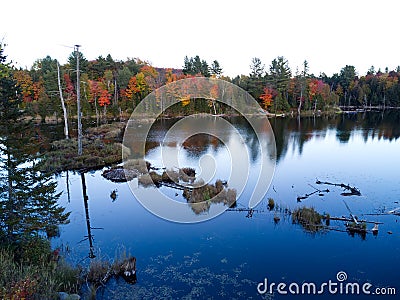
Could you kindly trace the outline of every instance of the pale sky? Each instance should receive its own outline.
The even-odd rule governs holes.
[[[239,1],[215,0],[190,1],[158,0],[127,1],[119,0],[104,1],[72,0],[64,1],[46,0],[6,0],[1,2],[0,37],[7,44],[6,53],[18,66],[30,68],[33,62],[48,55],[64,64],[73,49],[62,45],[82,44],[81,51],[88,60],[110,53],[114,59],[122,60],[135,57],[150,61],[156,67],[182,67],[184,56],[199,56],[210,63],[215,59],[220,62],[225,75],[232,76],[250,73],[249,65],[253,57],[259,57],[267,67],[276,56],[283,56],[288,60],[293,73],[306,59],[309,63],[310,71],[317,75],[321,72],[331,75],[346,65],[354,65],[360,75],[364,75],[371,65],[383,70],[386,66],[391,70],[400,65],[399,14],[400,2],[393,0],[370,1],[342,0],[329,1],[319,0],[243,0]]]

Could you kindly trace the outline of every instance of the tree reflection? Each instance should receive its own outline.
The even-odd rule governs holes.
[[[89,199],[87,194],[87,190],[85,177],[85,173],[83,171],[81,174],[80,172],[82,187],[83,199],[84,203],[85,213],[87,232],[88,234],[83,241],[87,239],[89,242],[89,258],[91,258],[91,259],[96,257],[95,253],[94,255],[93,236],[91,230],[95,228],[91,227],[90,221],[89,210],[88,201]]]
[[[383,138],[391,141],[400,138],[400,127],[396,125],[400,123],[400,110],[386,110],[383,112],[378,112],[369,111],[369,112],[345,114],[319,117],[285,118],[280,119],[276,118],[270,120],[275,136],[277,159],[278,164],[287,152],[290,145],[301,154],[305,144],[315,137],[323,137],[327,134],[328,130],[332,130],[336,131],[336,139],[341,143],[348,143],[353,132],[357,130],[362,136],[365,142],[369,139]]]

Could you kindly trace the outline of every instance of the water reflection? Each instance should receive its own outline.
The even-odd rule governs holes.
[[[396,140],[400,137],[400,127],[396,125],[400,123],[400,110],[389,110],[382,112],[368,112],[353,114],[345,114],[329,116],[295,118],[271,119],[270,121],[274,131],[277,148],[277,163],[287,154],[289,145],[292,145],[292,150],[296,151],[301,155],[305,144],[315,137],[323,139],[330,130],[336,132],[336,139],[342,143],[348,143],[355,131],[361,132],[364,142],[366,142],[370,139],[388,139],[389,141]]]
[[[264,201],[252,211],[246,207],[246,198],[251,196],[251,190],[246,190],[237,202],[237,207],[212,220],[200,224],[180,225],[162,220],[147,212],[134,198],[126,185],[106,181],[98,172],[86,178],[91,197],[97,200],[90,203],[90,214],[93,220],[101,220],[107,230],[96,232],[96,245],[111,258],[120,245],[133,250],[138,258],[138,269],[140,280],[134,289],[117,284],[106,291],[104,298],[124,299],[154,297],[181,298],[187,295],[199,298],[256,298],[256,284],[266,276],[272,281],[329,280],[340,270],[345,270],[352,278],[382,286],[398,286],[397,276],[400,265],[398,216],[393,214],[377,214],[373,213],[396,211],[398,207],[399,183],[399,144],[398,113],[385,112],[389,119],[382,118],[380,113],[370,112],[356,115],[339,115],[330,117],[291,119],[270,119],[276,138],[279,161],[272,185]],[[294,225],[291,214],[295,209],[303,207],[314,207],[316,212],[324,216],[330,215],[330,219],[324,219],[321,224],[330,227],[330,231],[311,235],[299,225]],[[206,135],[198,142],[191,139],[181,153],[182,165],[197,168],[198,164],[196,151],[191,151],[191,145],[202,148],[202,155],[209,153],[216,155],[219,162],[226,162],[226,147],[212,144]],[[176,120],[165,120],[156,123],[147,142],[146,157],[156,167],[160,167],[160,140]],[[236,122],[243,136],[248,135],[244,140],[252,163],[250,167],[256,169],[260,159],[255,136],[239,118],[229,118],[230,122]],[[81,216],[82,208],[81,178],[72,174],[71,203],[66,202],[72,209],[75,220],[85,220],[85,216]],[[343,199],[347,202],[352,214],[368,221],[366,234],[347,230],[344,219],[352,221]],[[87,229],[84,223],[71,222],[61,236],[75,242],[81,239],[83,228]],[[360,189],[361,196],[351,195],[343,197],[341,183]],[[151,188],[139,187],[151,203],[154,196]],[[314,191],[311,185],[321,190],[298,203],[296,198]],[[118,189],[118,201],[110,202],[110,191]],[[371,232],[376,222],[382,222],[378,236]],[[318,186],[315,179],[340,185]],[[161,186],[171,197],[175,197],[176,190]],[[275,207],[270,210],[267,203],[269,197],[275,200]],[[169,143],[163,147],[175,148],[182,147],[180,143]],[[217,176],[223,180],[227,172],[222,168]],[[80,257],[87,256],[87,247],[82,252]],[[229,143],[239,143],[233,138],[229,138]],[[180,192],[176,198],[185,201]],[[359,298],[347,295],[350,300]],[[73,205],[78,197],[79,205]],[[210,211],[216,205],[210,204]],[[188,207],[190,214],[195,213]],[[78,180],[80,185],[73,185]],[[80,192],[77,198],[76,189]]]
[[[88,199],[85,175],[84,171],[80,174],[81,178],[82,188],[83,197],[85,212],[86,224],[87,230],[87,234],[88,234],[83,241],[87,239],[89,242],[89,253],[88,257],[92,259],[96,257],[94,253],[93,238],[92,231],[91,233],[92,228],[90,222],[89,210],[88,203],[89,197]]]

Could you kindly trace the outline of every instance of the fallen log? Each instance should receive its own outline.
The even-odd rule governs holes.
[[[355,187],[350,187],[352,186],[341,183],[337,183],[323,182],[317,179],[316,184],[323,184],[327,185],[338,186],[345,189],[350,191],[349,193],[345,193],[345,192],[340,195],[347,196],[355,195],[357,196],[361,196],[361,193],[359,189]]]
[[[350,218],[342,217],[330,217],[330,220],[334,220],[348,222],[353,222],[354,220]],[[364,223],[377,224],[383,224],[383,222],[372,221],[360,220],[356,220],[360,223]]]

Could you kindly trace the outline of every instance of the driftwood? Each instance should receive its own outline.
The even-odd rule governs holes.
[[[361,193],[359,189],[355,187],[350,187],[352,186],[348,185],[342,183],[338,184],[337,183],[323,182],[318,180],[317,179],[316,184],[321,184],[337,186],[344,188],[346,190],[351,191],[349,192],[344,192],[340,195],[347,196],[353,196],[351,195],[361,196]]]
[[[330,192],[329,189],[321,190],[320,190],[316,188],[311,185],[310,186],[315,189],[315,191],[308,194],[306,194],[303,196],[298,196],[297,198],[297,202],[301,202],[301,200],[307,199],[309,197],[317,193],[318,193],[319,196],[324,196],[324,193],[328,193]]]
[[[137,279],[136,272],[136,258],[134,257],[129,257],[131,258],[127,259],[120,264],[119,269],[119,275],[124,278],[125,281],[131,284],[132,284],[136,283]]]
[[[343,216],[341,217],[330,217],[330,220],[334,220],[348,222],[353,222],[353,219],[351,218],[347,218]],[[378,224],[383,224],[383,222],[372,221],[362,220],[356,220],[361,223]]]
[[[247,218],[252,218],[255,211],[256,212],[260,212],[259,210],[250,208],[228,208],[227,211],[245,212],[247,212],[246,217]]]

